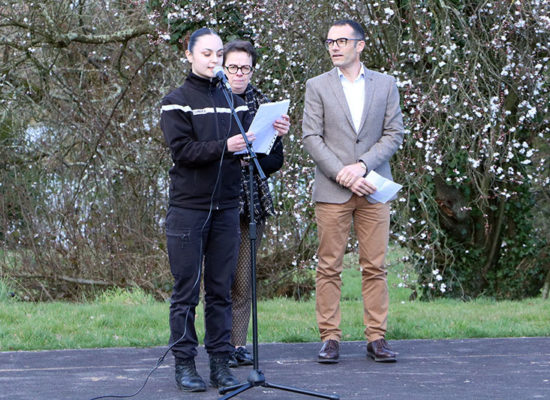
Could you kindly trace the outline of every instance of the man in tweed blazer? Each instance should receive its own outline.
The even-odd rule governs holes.
[[[389,301],[386,275],[385,260],[389,236],[390,210],[389,204],[378,203],[369,196],[377,189],[363,178],[372,170],[387,178],[392,179],[389,160],[403,142],[403,124],[398,91],[393,77],[366,69],[359,60],[365,45],[365,35],[362,26],[351,20],[335,22],[329,30],[325,44],[335,68],[307,81],[303,119],[303,143],[316,165],[313,193],[319,241],[316,283],[316,316],[323,345],[318,357],[320,363],[337,363],[339,358],[339,343],[341,339],[340,320],[340,296],[342,264],[352,221],[359,244],[359,261],[362,273],[362,288],[367,355],[376,361],[389,362],[396,361],[396,354],[390,348],[385,339]]]

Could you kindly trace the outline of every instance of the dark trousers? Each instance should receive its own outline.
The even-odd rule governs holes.
[[[196,307],[199,301],[200,290],[201,268],[204,261],[205,319],[205,333],[204,344],[208,353],[230,352],[234,347],[230,344],[231,326],[231,288],[237,259],[240,237],[238,208],[208,212],[202,210],[186,209],[170,206],[166,218],[167,246],[171,270],[174,280],[170,309],[170,328],[171,332],[170,343],[178,342],[172,350],[176,358],[196,357],[198,341],[194,324]]]

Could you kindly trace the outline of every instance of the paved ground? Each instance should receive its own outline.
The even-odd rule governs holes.
[[[341,363],[334,365],[322,365],[314,362],[320,343],[290,344],[260,344],[260,367],[269,383],[298,387],[304,389],[339,395],[341,399],[530,399],[550,399],[550,338],[512,338],[508,339],[430,340],[407,340],[390,342],[394,350],[399,351],[399,361],[394,364],[379,364],[365,358],[365,342],[346,342],[341,344]],[[30,352],[0,352],[0,399],[19,400],[89,399],[105,395],[127,395],[135,393],[142,385],[148,373],[155,365],[165,348],[117,348]],[[188,394],[178,391],[174,383],[173,358],[169,354],[159,369],[153,373],[143,391],[132,399],[190,399],[207,400],[220,398],[215,389],[210,388],[204,394]],[[238,399],[304,399],[313,397],[262,387],[254,387],[233,398]],[[204,378],[208,378],[207,357],[201,347],[196,367]],[[234,370],[239,379],[246,380],[250,371],[247,367]]]

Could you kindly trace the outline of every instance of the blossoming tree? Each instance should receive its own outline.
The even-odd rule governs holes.
[[[462,0],[305,1],[229,0],[133,0],[128,2],[7,0],[0,7],[0,141],[0,244],[0,278],[12,276],[30,298],[55,298],[75,294],[85,285],[137,285],[167,297],[169,282],[163,231],[169,159],[158,125],[160,97],[181,83],[189,67],[183,58],[184,37],[197,27],[210,26],[226,40],[241,38],[253,41],[260,55],[254,81],[272,100],[291,98],[292,130],[284,140],[286,165],[271,181],[277,207],[263,251],[259,277],[270,281],[271,294],[297,295],[311,287],[310,269],[315,267],[316,237],[310,195],[314,167],[302,148],[300,128],[306,79],[332,68],[322,42],[332,21],[351,17],[364,25],[368,38],[362,61],[369,68],[395,76],[399,88],[407,134],[404,144],[392,161],[395,180],[404,185],[392,213],[392,239],[408,251],[408,261],[415,265],[416,276],[404,282],[426,297],[436,296],[518,298],[538,294],[549,271],[548,242],[549,67],[550,5],[540,0],[481,2]]]

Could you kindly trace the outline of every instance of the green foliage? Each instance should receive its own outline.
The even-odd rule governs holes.
[[[10,302],[16,300],[14,299],[15,295],[12,289],[4,280],[0,279],[0,303]]]
[[[102,292],[96,298],[95,302],[99,304],[133,305],[139,305],[152,304],[155,300],[153,296],[147,293],[141,288],[137,287],[130,289],[124,289],[116,287],[116,288],[109,289]]]
[[[538,294],[549,266],[542,256],[548,250],[548,234],[536,226],[533,210],[547,202],[548,162],[538,156],[541,141],[548,141],[548,71],[541,72],[539,48],[548,46],[537,22],[541,14],[548,15],[548,7],[528,1],[523,8],[491,3],[481,4],[458,2],[440,7],[435,3],[429,2],[422,6],[425,14],[418,14],[418,8],[411,4],[396,11],[404,20],[400,26],[407,34],[401,50],[409,55],[400,61],[397,74],[402,82],[411,82],[403,87],[403,107],[411,134],[394,169],[397,181],[404,182],[408,190],[400,200],[401,206],[394,216],[397,239],[410,249],[418,273],[420,290],[427,298],[442,296],[473,298],[484,295],[499,298],[521,298]]]
[[[186,50],[187,46],[188,36],[194,31],[201,28],[205,25],[202,19],[207,17],[212,23],[211,28],[215,30],[222,38],[224,42],[240,38],[251,38],[252,32],[248,28],[244,20],[244,15],[241,13],[239,5],[234,2],[220,2],[185,0],[165,1],[153,0],[148,2],[147,6],[150,11],[158,15],[162,27],[160,31],[170,38],[166,41],[171,45],[175,45],[179,50]],[[208,16],[203,10],[208,9]],[[218,25],[218,21],[223,21],[223,24]]]

